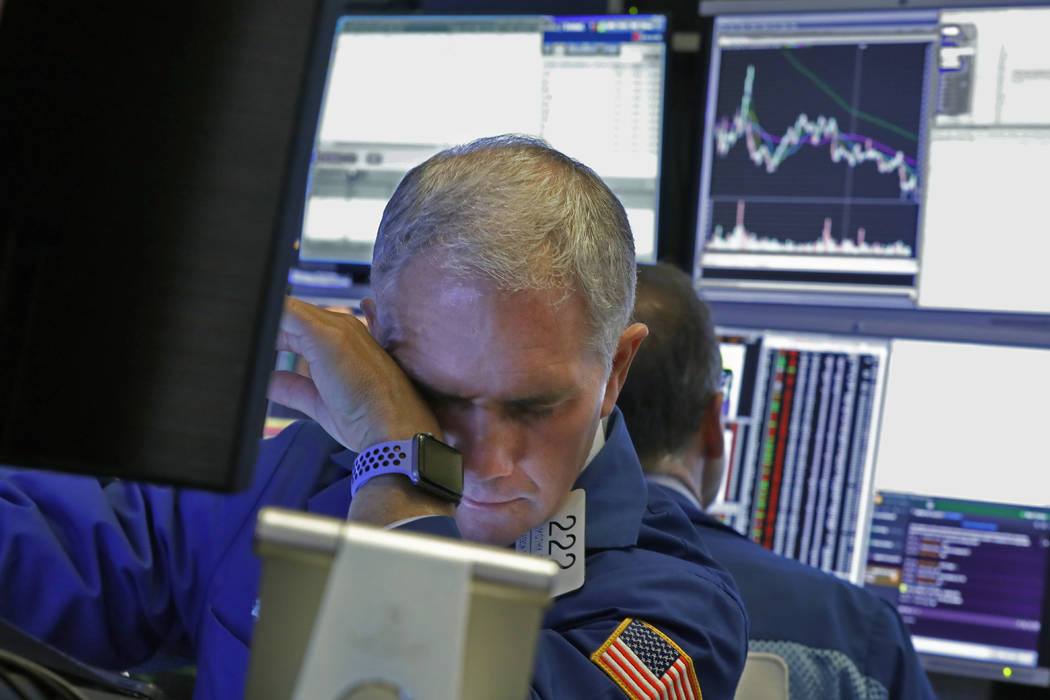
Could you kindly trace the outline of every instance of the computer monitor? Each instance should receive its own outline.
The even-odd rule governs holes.
[[[224,490],[246,484],[255,460],[287,271],[293,258],[328,51],[315,52],[318,2],[184,3],[153,6],[148,18],[120,3],[58,5],[27,0],[5,0],[0,28],[0,260],[0,463]]]
[[[868,587],[898,607],[927,670],[1050,687],[1050,469],[1045,468],[1043,438],[1050,414],[1044,398],[1050,391],[1050,333],[1037,345],[961,342],[895,336],[721,327],[728,472],[712,511],[733,527],[772,550]]]
[[[929,671],[1006,680],[1040,686],[1050,685],[1047,651],[1048,566],[1050,562],[1050,509],[977,500],[951,499],[933,495],[879,491],[876,496],[866,572],[866,587],[895,605],[910,630],[913,643]]]
[[[527,697],[542,614],[549,605],[558,569],[555,561],[490,546],[464,543],[411,532],[392,531],[310,514],[264,507],[257,522],[255,548],[263,563],[260,586],[260,615],[254,633],[246,696],[260,700],[299,698],[439,698],[479,700]],[[388,694],[366,690],[364,680],[398,687]],[[434,593],[440,593],[441,603],[435,606]]]
[[[769,549],[858,583],[863,579],[875,449],[874,435],[880,420],[888,347],[884,340],[813,334],[725,330],[721,339],[724,373],[727,468],[722,489],[712,509],[737,530]]]
[[[713,19],[696,237],[695,275],[710,299],[1048,314],[1050,310],[1043,261],[1050,257],[1050,236],[1045,235],[1041,163],[1050,153],[1050,132],[1044,36],[1050,25],[1050,8],[989,1],[990,7],[953,8],[951,2],[854,2],[853,7],[885,6],[892,9],[813,10],[830,2],[703,2],[702,11],[718,15]]]
[[[312,159],[299,250],[300,268],[366,272],[383,208],[406,171],[446,147],[503,132],[535,135],[594,169],[624,204],[635,238],[638,260],[651,262],[656,260],[668,20],[663,15],[587,16],[515,15],[345,15],[334,24],[329,67]]]

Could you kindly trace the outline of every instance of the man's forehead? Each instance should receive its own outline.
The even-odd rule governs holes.
[[[579,310],[550,302],[548,295],[535,291],[508,293],[481,289],[468,285],[452,284],[431,294],[404,295],[379,311],[387,330],[383,341],[391,352],[410,351],[416,354],[430,355],[451,352],[464,356],[474,356],[478,364],[487,365],[499,359],[494,353],[537,362],[559,363],[585,354],[586,345],[581,327]]]
[[[591,364],[598,361],[586,343],[583,301],[560,290],[501,291],[493,281],[451,277],[435,279],[432,268],[404,276],[397,287],[377,310],[382,328],[382,342],[412,377],[431,388],[454,395],[469,396],[475,393],[511,399],[542,393],[557,393],[592,374]]]
[[[416,328],[419,317],[437,317],[443,314],[454,315],[456,326],[466,331],[481,329],[491,330],[501,325],[551,325],[555,319],[575,320],[583,314],[583,299],[579,293],[563,285],[509,291],[499,281],[485,274],[467,269],[442,255],[425,255],[406,264],[396,281],[378,301],[382,310],[389,318],[390,329],[397,327],[401,333],[409,333]],[[562,340],[578,336],[583,337],[584,329],[577,324]]]
[[[389,349],[407,375],[424,391],[434,397],[514,403],[555,403],[574,394],[581,383],[590,377],[593,364],[573,353],[559,352],[556,348],[539,343],[516,346],[501,341],[491,342],[486,337],[468,337],[457,334],[433,340],[426,333],[418,336],[409,333]]]

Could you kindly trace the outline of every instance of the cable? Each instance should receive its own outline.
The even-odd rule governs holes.
[[[71,684],[55,673],[40,665],[21,657],[0,649],[0,666],[4,667],[0,673],[6,679],[9,675],[9,669],[13,669],[27,676],[38,685],[45,686],[60,693],[59,697],[68,698],[74,700],[91,700],[87,696]]]

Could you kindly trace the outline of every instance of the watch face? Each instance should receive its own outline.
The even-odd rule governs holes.
[[[460,453],[451,447],[432,437],[425,435],[418,435],[418,469],[421,481],[430,483],[456,496],[456,501],[462,493],[463,483],[462,457]]]

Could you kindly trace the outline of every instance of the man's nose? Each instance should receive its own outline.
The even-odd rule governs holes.
[[[457,447],[463,455],[464,472],[479,480],[495,479],[509,475],[513,470],[519,451],[521,442],[520,427],[511,419],[490,408],[475,407],[462,425],[456,436]]]

